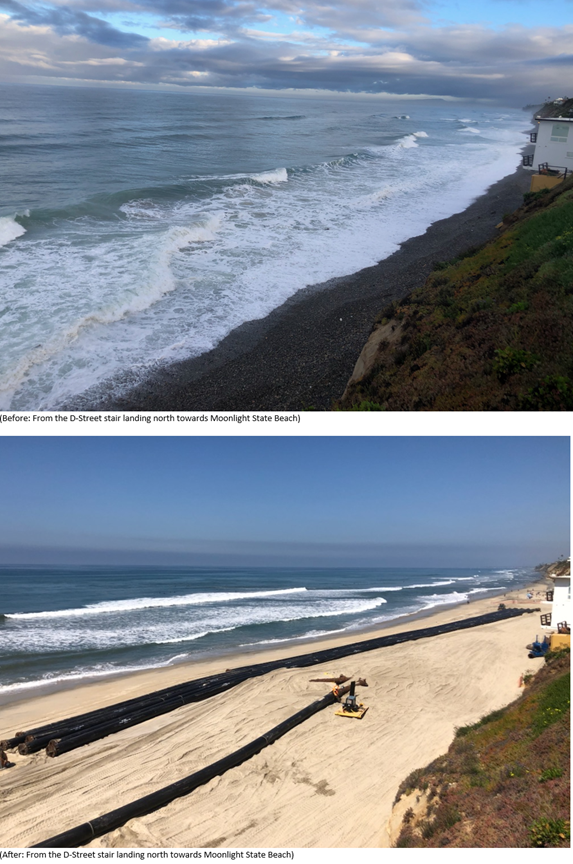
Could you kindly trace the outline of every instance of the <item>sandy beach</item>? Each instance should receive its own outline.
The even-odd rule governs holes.
[[[529,190],[531,173],[521,167],[494,184],[467,209],[432,224],[424,234],[410,238],[391,256],[354,274],[302,289],[264,319],[249,321],[232,332],[212,350],[198,357],[163,368],[122,397],[94,401],[89,392],[65,407],[69,409],[141,411],[154,410],[224,411],[247,410],[330,410],[334,401],[340,398],[379,312],[392,301],[404,297],[424,282],[435,262],[449,260],[470,248],[481,245],[497,235],[496,225],[523,203],[523,193]],[[523,152],[530,152],[531,144]]]
[[[51,760],[43,751],[27,758],[11,751],[14,767],[0,773],[2,796],[2,842],[5,847],[27,847],[185,777],[244,745],[329,691],[327,684],[311,683],[310,678],[341,674],[365,677],[369,685],[359,695],[369,709],[362,721],[337,718],[328,707],[249,760],[183,798],[92,842],[96,847],[169,847],[276,848],[382,847],[390,845],[387,827],[398,784],[413,770],[428,763],[448,747],[457,726],[468,724],[515,699],[520,693],[520,676],[537,669],[542,660],[528,660],[525,646],[539,630],[539,614],[527,614],[517,618],[372,651],[339,662],[335,668],[279,670],[244,683],[205,702],[191,704]],[[245,663],[244,656],[178,666],[91,684],[9,704],[2,709],[2,738],[19,731]],[[532,608],[540,605],[543,580],[533,586],[534,598],[528,602],[525,589],[443,610],[422,620],[403,619],[379,633],[387,634],[430,626],[497,610],[499,603]],[[302,653],[300,645],[249,656],[253,663]],[[345,637],[307,645],[309,651],[356,640]]]

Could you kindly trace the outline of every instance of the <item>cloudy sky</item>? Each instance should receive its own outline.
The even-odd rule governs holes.
[[[315,565],[446,566],[508,567],[533,565],[569,554],[569,438],[537,438],[221,437],[0,438],[0,564],[113,563]]]
[[[573,71],[573,0],[422,0],[209,0],[0,0],[0,82],[90,84],[186,89],[210,87],[317,90],[481,99],[517,106],[563,95]]]

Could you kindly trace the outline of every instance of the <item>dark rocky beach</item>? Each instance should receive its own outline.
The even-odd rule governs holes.
[[[435,262],[448,260],[497,236],[496,225],[523,202],[523,194],[529,189],[531,173],[520,168],[496,183],[465,210],[431,225],[424,234],[410,238],[392,255],[374,266],[324,284],[304,288],[264,319],[248,322],[232,332],[214,349],[199,357],[176,363],[155,372],[120,398],[103,399],[89,407],[96,410],[146,411],[329,410],[342,393],[379,312],[393,300],[402,298],[423,283]]]

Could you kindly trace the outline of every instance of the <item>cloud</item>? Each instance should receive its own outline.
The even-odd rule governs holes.
[[[208,86],[246,88],[321,90],[403,94],[495,100],[516,105],[543,99],[547,92],[562,90],[563,68],[572,64],[573,26],[510,26],[493,29],[481,24],[436,26],[427,19],[427,4],[420,0],[398,0],[392,3],[375,0],[312,0],[303,7],[294,0],[236,0],[73,0],[47,3],[0,0],[0,7],[7,11],[0,36],[0,78],[14,80],[49,75],[51,79],[109,81],[109,72],[116,83],[183,87]],[[137,20],[157,31],[155,39],[137,33]],[[188,39],[168,37],[173,28],[190,35]],[[128,13],[130,23],[117,24],[120,12]],[[113,24],[103,19],[113,13]],[[293,25],[289,33],[284,20]]]
[[[125,33],[114,28],[107,22],[66,6],[53,8],[30,8],[21,4],[15,0],[0,0],[0,6],[10,12],[12,20],[25,25],[48,26],[60,35],[74,34],[92,42],[103,45],[128,48],[144,44],[149,40],[145,37],[134,33]]]

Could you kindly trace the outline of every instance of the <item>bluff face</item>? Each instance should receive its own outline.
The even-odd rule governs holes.
[[[515,212],[504,217],[498,238],[451,261],[437,262],[424,285],[403,300],[390,305],[379,314],[370,337],[361,354],[338,408],[346,410],[573,410],[573,177],[552,190],[526,194],[524,204]]]

